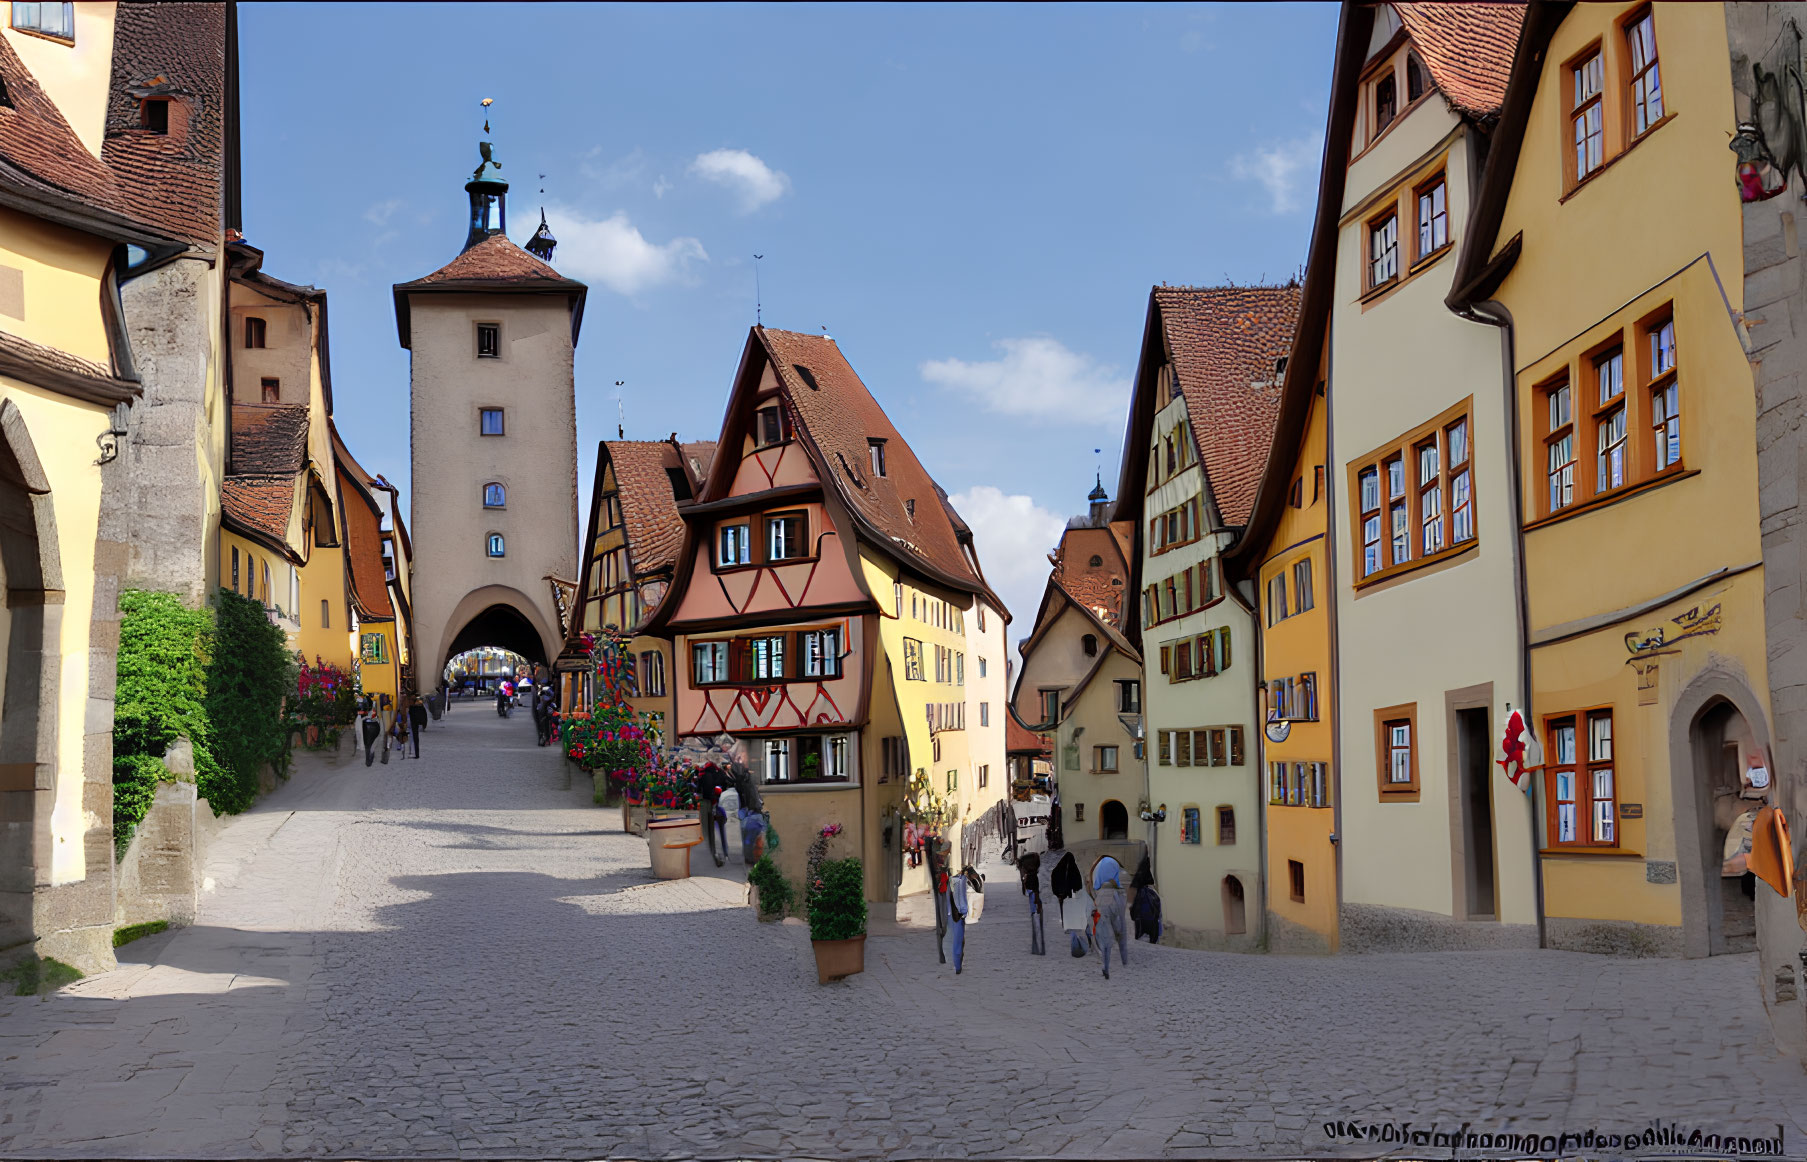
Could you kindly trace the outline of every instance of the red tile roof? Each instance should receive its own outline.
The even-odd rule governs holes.
[[[1158,287],[1153,290],[1168,350],[1172,357],[1207,480],[1224,523],[1239,527],[1247,521],[1265,464],[1280,400],[1280,378],[1276,372],[1277,361],[1288,353],[1298,316],[1300,287],[1218,287],[1214,288]]]
[[[493,282],[531,285],[542,282],[550,289],[580,285],[558,273],[553,267],[516,245],[502,233],[492,235],[461,253],[442,268],[412,281],[396,285],[398,290],[432,286],[449,283]]]
[[[1500,110],[1526,9],[1521,3],[1473,3],[1418,2],[1393,5],[1441,93],[1460,111],[1479,118],[1494,115]]]
[[[234,475],[280,474],[292,477],[302,471],[307,461],[307,442],[310,418],[308,405],[264,405],[239,402],[232,407],[231,462]]]
[[[1007,703],[1006,720],[1006,754],[1027,754],[1047,756],[1052,752],[1044,738],[1021,723],[1013,709],[1009,709]]]
[[[967,560],[958,534],[965,526],[832,338],[756,327],[754,332],[777,371],[803,434],[815,447],[828,479],[877,545],[907,566],[927,566],[956,586],[980,593],[1002,613],[1002,605]],[[869,438],[886,440],[886,476],[874,476],[869,469]]]
[[[1124,610],[1124,598],[1129,572],[1116,537],[1108,527],[1078,527],[1065,529],[1057,551],[1053,578],[1070,596],[1109,624],[1120,627]],[[1096,556],[1100,563],[1095,566],[1089,562]]]
[[[683,470],[677,451],[669,441],[604,441],[604,446],[612,465],[626,532],[629,557],[636,576],[643,576],[675,565],[683,539],[684,527],[668,470]],[[714,443],[685,446],[697,450],[699,455],[713,456]]]
[[[353,459],[335,429],[333,433],[340,495],[339,501],[346,528],[345,551],[352,598],[361,616],[368,620],[393,620],[396,614],[390,597],[382,550],[381,516],[369,492],[369,476]]]
[[[118,177],[120,196],[135,216],[177,237],[206,246],[218,244],[222,230],[226,93],[226,5],[222,3],[152,3],[133,0],[118,5],[114,30],[112,75],[102,158]],[[170,134],[155,134],[142,127],[139,95],[147,90],[173,92],[184,111],[172,117]]]
[[[10,107],[0,106],[0,177],[40,192],[60,192],[94,209],[113,214],[126,213],[113,173],[85,147],[52,99],[45,93],[6,38],[0,37],[0,78],[4,78]]]
[[[286,542],[291,514],[296,502],[295,480],[293,476],[273,475],[234,475],[225,477],[221,484],[221,507],[226,517],[243,527],[266,534],[278,541]]]

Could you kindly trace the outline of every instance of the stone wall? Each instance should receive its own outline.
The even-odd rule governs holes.
[[[1803,377],[1807,372],[1807,265],[1801,257],[1800,230],[1807,213],[1807,176],[1798,165],[1787,172],[1788,189],[1772,199],[1744,204],[1743,317],[1757,396],[1757,452],[1766,588],[1767,657],[1777,803],[1793,822],[1796,836],[1807,835],[1807,588],[1802,574],[1807,567],[1807,456],[1803,456],[1803,421],[1807,414]],[[1759,94],[1755,66],[1775,73],[1787,66],[1804,68],[1799,33],[1807,31],[1807,3],[1725,5],[1736,119],[1761,125],[1771,154],[1780,160],[1807,150],[1807,128],[1778,116],[1780,103]],[[1758,885],[1758,982],[1780,1047],[1807,1059],[1807,1010],[1803,1009],[1801,977],[1807,970],[1807,946],[1794,902]],[[1730,182],[1735,176],[1735,160],[1730,152],[1718,160]],[[1797,872],[1795,895],[1806,891]],[[1796,865],[1802,862],[1801,842],[1797,839]]]

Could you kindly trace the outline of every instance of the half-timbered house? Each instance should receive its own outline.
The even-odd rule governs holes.
[[[808,846],[823,825],[838,823],[846,830],[837,847],[863,857],[868,898],[887,902],[927,889],[926,865],[909,866],[902,849],[910,775],[923,774],[909,810],[931,807],[946,813],[948,838],[958,845],[960,828],[1004,796],[1003,627],[1009,616],[984,579],[970,532],[831,338],[754,327],[745,346],[712,464],[694,501],[678,505],[686,526],[671,588],[644,630],[673,642],[674,741],[712,741],[740,756],[762,780],[781,870],[800,879]]]

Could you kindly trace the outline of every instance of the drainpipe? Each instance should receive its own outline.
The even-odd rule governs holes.
[[[1255,773],[1256,780],[1255,797],[1257,812],[1258,862],[1256,914],[1257,918],[1257,941],[1260,946],[1271,950],[1267,925],[1267,909],[1269,869],[1267,805],[1268,797],[1264,790],[1267,769],[1266,698],[1267,683],[1264,677],[1264,635],[1261,631],[1259,611],[1254,611],[1255,632],[1251,635],[1255,643],[1254,698],[1256,705],[1256,720],[1254,724],[1254,740],[1257,759]],[[1251,610],[1257,610],[1258,603],[1250,601]],[[1258,585],[1259,569],[1257,565],[1256,576]]]
[[[1522,541],[1522,435],[1516,403],[1515,326],[1508,310],[1496,301],[1469,305],[1457,312],[1460,317],[1500,329],[1503,366],[1503,392],[1510,445],[1508,502],[1511,534],[1509,541],[1513,555],[1518,639],[1518,688],[1524,720],[1533,740],[1537,738],[1532,696],[1527,575]],[[1526,797],[1530,818],[1530,855],[1539,948],[1547,947],[1545,903],[1541,859],[1539,798],[1541,777],[1534,777]]]

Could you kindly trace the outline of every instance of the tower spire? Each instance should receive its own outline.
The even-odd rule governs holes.
[[[468,249],[491,236],[506,232],[506,198],[509,184],[500,176],[501,163],[493,158],[493,144],[488,138],[490,124],[486,113],[483,127],[485,138],[478,143],[480,160],[465,188],[470,200],[471,217],[464,249]],[[493,98],[484,98],[482,104],[486,111],[493,102]]]

